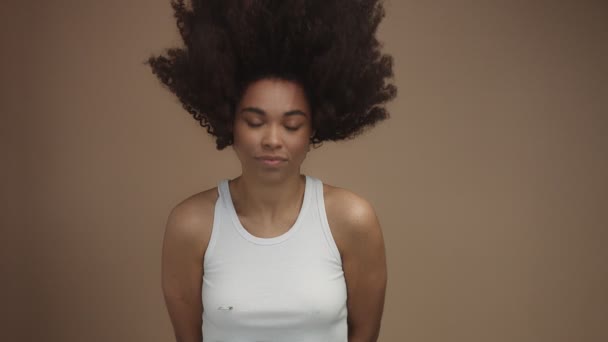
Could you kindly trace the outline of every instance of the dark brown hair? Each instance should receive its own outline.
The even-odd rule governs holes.
[[[384,104],[396,97],[396,87],[386,80],[393,78],[392,57],[381,52],[381,45],[375,36],[377,28],[385,14],[382,2],[377,0],[325,0],[321,1],[291,0],[194,0],[188,5],[182,0],[172,0],[171,4],[184,47],[167,49],[163,55],[150,57],[145,63],[151,66],[152,71],[165,86],[178,97],[184,108],[211,134],[216,137],[216,148],[220,150],[233,143],[232,130],[235,108],[246,86],[254,80],[270,77],[297,81],[304,87],[312,110],[312,125],[315,133],[311,139],[314,144],[329,140],[334,141],[353,138],[389,116]]]

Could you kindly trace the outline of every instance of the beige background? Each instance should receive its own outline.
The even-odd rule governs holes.
[[[302,172],[359,193],[373,203],[382,223],[387,247],[389,282],[380,341],[495,341],[542,342],[608,341],[608,52],[608,7],[604,1],[394,1],[387,2],[387,16],[379,31],[387,52],[394,55],[399,98],[389,105],[393,117],[359,139],[344,143],[327,143],[309,155]],[[165,221],[171,206],[193,193],[216,185],[220,179],[238,175],[240,167],[232,149],[216,152],[213,142],[142,63],[148,55],[179,43],[168,0],[94,1],[4,1],[0,6],[1,136],[2,168],[0,341],[172,341],[172,331],[160,290],[160,253]]]

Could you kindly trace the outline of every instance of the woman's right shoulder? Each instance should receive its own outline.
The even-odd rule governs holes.
[[[206,216],[209,212],[209,211],[213,212],[215,205],[219,195],[218,190],[218,186],[196,193],[186,198],[177,204],[172,210],[178,210],[182,214],[189,216],[197,216],[202,215]]]
[[[196,241],[196,245],[206,247],[210,239],[214,219],[215,205],[219,195],[217,186],[189,196],[181,201],[173,207],[169,215],[166,229],[169,234],[175,237],[179,236],[179,239],[191,239]],[[204,249],[200,251],[204,254]]]

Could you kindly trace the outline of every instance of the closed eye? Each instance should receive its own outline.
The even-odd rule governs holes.
[[[286,129],[290,131],[297,131],[302,126],[294,127],[290,127],[286,126]],[[247,125],[250,127],[259,127],[263,125],[263,123],[258,124],[254,124],[249,122],[247,122]]]

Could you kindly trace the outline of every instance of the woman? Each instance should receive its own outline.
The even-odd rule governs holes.
[[[352,138],[389,115],[381,105],[395,97],[396,89],[383,81],[392,75],[392,59],[380,53],[375,31],[384,14],[382,5],[374,1],[224,1],[195,1],[190,8],[181,1],[172,2],[185,49],[169,49],[166,56],[151,57],[148,61],[157,77],[179,98],[183,105],[215,138],[218,150],[231,145],[241,163],[242,173],[238,178],[221,180],[216,187],[193,195],[176,205],[169,215],[164,239],[162,262],[162,287],[177,341],[184,342],[242,341],[341,342],[376,341],[379,333],[387,279],[384,243],[377,217],[368,201],[348,190],[326,184],[317,178],[299,173],[311,144]]]

